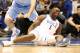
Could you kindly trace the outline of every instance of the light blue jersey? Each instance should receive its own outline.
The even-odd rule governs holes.
[[[28,13],[30,8],[30,4],[31,0],[13,0],[12,4],[8,11],[7,10],[7,14],[9,14],[9,16],[13,18],[15,21],[16,19],[16,18],[19,13],[23,13],[24,14]],[[33,21],[36,17],[37,16],[38,16],[37,12],[34,10],[29,18],[29,20]]]
[[[18,5],[26,6],[30,5],[31,0],[12,0],[16,2],[14,3],[20,4]]]

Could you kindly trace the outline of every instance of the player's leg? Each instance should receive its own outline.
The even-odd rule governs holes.
[[[36,36],[33,34],[27,34],[29,35],[25,35],[18,37],[12,41],[7,41],[3,42],[3,46],[6,47],[10,46],[19,42],[25,42],[29,41],[27,42],[32,41],[36,39]]]
[[[15,23],[14,19],[15,21],[18,14],[18,9],[14,8],[16,7],[11,6],[7,12],[5,17],[5,21],[4,19],[6,26],[7,24],[7,26],[12,32],[11,36],[10,41],[6,40],[7,41],[2,41],[3,45],[8,44],[12,44],[13,40],[17,37],[18,34],[19,36],[20,30],[15,27]],[[17,10],[17,11],[16,12],[16,10]]]
[[[10,28],[8,29],[12,29],[14,26],[13,18],[8,15],[10,14],[6,14],[5,19],[5,24]]]
[[[11,38],[10,38],[10,41],[7,41],[7,40],[6,41],[2,41],[3,45],[6,45],[6,44],[12,44],[13,40],[17,37],[17,35],[19,35],[20,32],[20,30],[15,27],[15,22],[14,21],[16,18],[17,15],[15,11],[14,8],[12,8],[10,7],[10,9],[7,12],[5,17],[5,23],[9,29],[12,31]],[[11,41],[11,42],[10,42]]]
[[[13,7],[10,7],[6,14],[5,18],[5,22],[7,26],[7,28],[8,26],[11,31],[12,29],[11,40],[15,40],[13,39],[16,38],[16,35],[19,35],[20,31],[20,30],[15,27],[15,21],[18,14],[18,10],[16,13],[16,9],[17,11],[18,9],[12,6]]]
[[[23,35],[19,37],[18,37],[15,39],[14,39],[13,43],[21,42],[25,42],[34,40],[36,37],[34,34],[30,34],[26,35]]]

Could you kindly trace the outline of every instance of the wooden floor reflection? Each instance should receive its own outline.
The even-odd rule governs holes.
[[[45,46],[28,46],[16,45],[17,46],[7,47],[0,47],[0,53],[80,53],[80,46],[75,46],[63,47],[59,47]]]

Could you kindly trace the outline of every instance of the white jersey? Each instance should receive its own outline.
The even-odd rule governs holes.
[[[42,23],[33,30],[31,31],[31,33],[34,33],[36,36],[39,36],[39,39],[45,39],[45,38],[49,38],[49,37],[51,38],[54,35],[54,33],[56,33],[56,30],[58,29],[59,26],[59,21],[56,19],[56,20],[52,20],[51,17],[48,15],[46,16],[46,18],[42,21]],[[51,37],[50,36],[51,36]]]
[[[38,27],[34,29],[38,29],[40,33],[48,35],[46,34],[50,35],[53,35],[56,31],[59,26],[59,22],[56,18],[56,20],[52,20],[50,16],[48,14],[46,17]]]

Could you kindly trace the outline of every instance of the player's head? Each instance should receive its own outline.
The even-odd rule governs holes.
[[[50,15],[53,20],[55,20],[58,15],[59,15],[60,11],[61,10],[57,7],[53,7],[50,12]]]
[[[80,14],[80,5],[78,6],[77,7],[77,12],[79,16]]]

